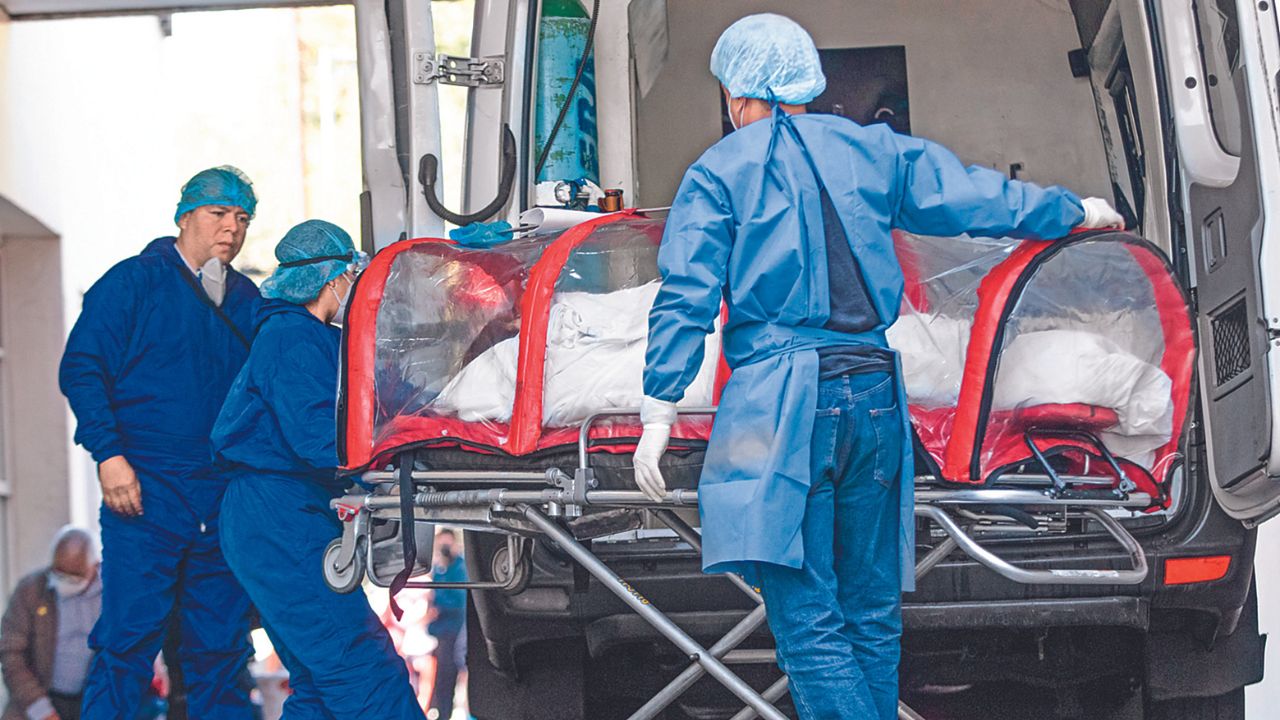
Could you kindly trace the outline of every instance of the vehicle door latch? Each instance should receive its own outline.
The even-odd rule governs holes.
[[[505,78],[505,62],[502,56],[497,56],[478,58],[454,56],[444,54],[434,55],[424,52],[414,53],[414,62],[415,68],[414,83],[428,85],[437,82],[441,84],[468,87],[485,87],[502,86]]]

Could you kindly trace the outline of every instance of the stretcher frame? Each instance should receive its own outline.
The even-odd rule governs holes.
[[[324,560],[324,578],[336,591],[351,592],[365,577],[395,593],[401,588],[484,590],[512,590],[520,586],[528,537],[549,539],[691,660],[689,666],[631,716],[630,720],[652,720],[707,674],[746,705],[732,720],[787,720],[774,704],[786,694],[786,676],[759,692],[730,669],[730,665],[775,663],[774,651],[735,649],[767,620],[761,594],[735,573],[723,576],[754,601],[756,607],[708,648],[701,645],[573,535],[570,524],[588,509],[644,509],[696,552],[701,553],[700,534],[673,510],[697,507],[697,490],[672,489],[657,503],[639,491],[597,490],[590,450],[590,429],[601,418],[638,415],[638,409],[602,411],[587,418],[579,428],[578,467],[570,474],[558,469],[510,472],[414,470],[411,450],[402,456],[394,471],[366,471],[360,478],[373,492],[343,496],[330,503],[343,522],[343,535],[332,542]],[[930,521],[940,540],[916,562],[915,575],[919,580],[957,551],[1012,582],[1033,585],[1136,585],[1144,581],[1150,571],[1143,548],[1112,513],[1150,509],[1153,498],[1128,486],[1099,492],[1097,476],[1061,476],[1045,464],[1046,475],[1008,475],[995,487],[945,487],[929,476],[916,476],[916,516]],[[1123,549],[1131,565],[1126,569],[1069,568],[1025,569],[978,542],[974,535],[1043,534],[1043,512],[1093,521]],[[490,581],[436,582],[409,580],[416,563],[415,522],[426,522],[507,535],[506,564]],[[396,520],[405,562],[402,572],[389,584],[373,574],[372,520]],[[900,701],[898,717],[905,720],[924,719]],[[713,415],[715,408],[681,408],[681,414]]]

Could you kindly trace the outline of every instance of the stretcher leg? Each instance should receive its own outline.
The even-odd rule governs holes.
[[[757,603],[757,608],[751,612],[710,649],[713,656],[729,662],[726,655],[766,621],[762,597],[739,576],[731,572],[723,575],[740,588]],[[628,720],[651,720],[697,682],[705,673],[701,665],[694,662],[635,713]],[[699,534],[673,511],[664,509],[650,511],[697,552],[701,554],[701,539]]]
[[[630,716],[629,720],[652,720],[698,681],[705,673],[701,665],[695,662],[688,667],[635,713]],[[714,657],[728,662],[727,653],[743,641],[765,621],[764,605],[759,605],[715,644],[708,651]]]
[[[520,509],[525,518],[555,542],[586,570],[660,633],[698,664],[711,676],[766,720],[788,720],[781,712],[694,640],[574,538],[535,507],[525,504]]]
[[[762,694],[763,698],[772,703],[776,702],[786,695],[788,691],[788,680],[787,676],[783,675],[766,689]],[[748,707],[743,709],[733,716],[730,720],[753,720],[758,716],[752,708]]]
[[[702,550],[701,537],[698,531],[693,528],[673,511],[668,509],[659,509],[650,511],[676,533],[680,538],[701,556]],[[757,590],[753,588],[739,575],[732,573],[727,573],[723,575],[759,604],[763,604],[763,598]]]

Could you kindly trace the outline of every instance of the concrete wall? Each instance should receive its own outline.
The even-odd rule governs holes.
[[[0,586],[6,591],[22,574],[47,562],[51,533],[70,519],[66,413],[57,387],[57,364],[63,341],[61,261],[57,236],[0,196],[0,349],[0,450],[3,454],[2,470],[9,492],[6,501],[6,535],[0,564],[9,572],[0,572]]]

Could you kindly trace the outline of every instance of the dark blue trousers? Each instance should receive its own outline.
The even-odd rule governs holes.
[[[180,631],[179,657],[191,718],[218,720],[248,720],[253,710],[241,679],[250,653],[248,612],[249,601],[224,560],[219,541],[218,507],[224,485],[205,471],[176,462],[171,468],[129,457],[141,483],[144,515],[125,518],[104,507],[100,511],[103,548],[103,612],[91,635],[90,644],[95,651],[83,697],[83,720],[117,720],[136,717],[154,673],[153,666],[176,605]]]
[[[341,534],[341,526],[329,504],[333,494],[318,483],[298,478],[243,474],[232,480],[222,503],[222,544],[227,560],[258,609],[270,639],[290,673],[291,696],[286,701],[282,720],[423,720],[403,659],[396,654],[391,638],[369,606],[363,593],[339,594],[328,587],[323,578],[321,561],[326,545]]]

